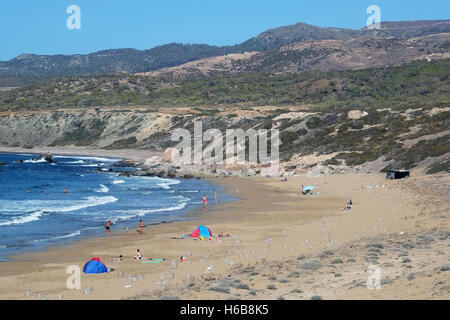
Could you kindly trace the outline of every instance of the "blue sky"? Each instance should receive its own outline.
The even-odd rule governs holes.
[[[383,21],[401,20],[449,19],[450,0],[430,0],[426,1],[410,0],[281,0],[274,1],[258,0],[229,0],[225,1],[209,0],[80,0],[1,0],[0,5],[0,60],[9,60],[23,53],[48,54],[83,54],[111,48],[125,48],[148,49],[155,46],[172,42],[191,43],[204,43],[214,45],[228,45],[242,42],[270,28],[303,22],[324,27],[340,27],[358,29],[364,27],[368,16],[365,11],[369,5],[378,5],[381,9],[381,17]],[[78,5],[81,10],[81,30],[69,30],[66,26],[66,21],[69,16],[65,11],[69,5]]]

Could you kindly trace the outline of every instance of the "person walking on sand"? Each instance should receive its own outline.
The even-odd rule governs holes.
[[[136,231],[139,232],[141,234],[145,233],[144,232],[144,224],[143,220],[140,220],[139,225],[139,229]]]

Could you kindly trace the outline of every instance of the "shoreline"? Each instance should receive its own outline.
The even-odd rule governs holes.
[[[124,149],[117,150],[95,149],[88,149],[81,147],[38,147],[29,149],[18,147],[10,147],[0,146],[0,153],[21,154],[39,154],[49,152],[56,156],[79,156],[96,157],[119,158],[122,160],[131,160],[144,163],[149,158],[153,156],[159,156],[163,153],[154,150]]]
[[[5,256],[8,261],[0,261],[0,263],[5,263],[16,262],[26,260],[29,255],[35,256],[55,248],[63,248],[72,244],[80,242],[84,240],[93,240],[105,237],[104,232],[100,231],[94,234],[86,235],[77,239],[69,239],[58,242],[48,244],[41,247],[37,247],[29,250],[30,251],[24,250],[18,253]],[[186,210],[182,209],[183,212],[178,215],[173,221],[162,220],[158,222],[149,223],[146,227],[156,226],[189,221],[193,221],[201,215],[197,212],[201,205],[198,205]],[[73,156],[74,158],[86,156],[89,157],[113,157],[115,153],[102,153],[97,150],[87,150],[78,152],[76,155],[71,152],[77,152],[72,149],[51,149],[54,156]],[[37,154],[47,152],[42,149],[31,153],[29,152],[24,152],[24,149],[14,149],[14,152],[0,148],[0,153],[9,154]],[[121,226],[117,231],[111,233],[111,236],[115,236],[121,233],[125,233],[125,231],[128,227]],[[202,179],[213,186],[222,188],[222,186],[214,182],[213,179]],[[129,157],[128,160],[140,161],[139,157],[133,156],[135,157]],[[119,160],[125,160],[122,156]],[[233,200],[225,200],[227,203]],[[183,180],[178,177],[177,179],[181,181]],[[168,177],[165,179],[174,179]],[[214,204],[211,206],[215,206],[219,204]],[[123,154],[121,150],[119,154]]]
[[[5,289],[0,293],[0,299],[112,299],[156,299],[173,294],[185,299],[226,299],[230,295],[210,290],[212,282],[249,267],[261,268],[268,263],[274,264],[311,257],[325,250],[337,250],[348,245],[354,246],[350,254],[357,256],[365,247],[356,250],[357,245],[378,237],[394,239],[401,234],[412,235],[431,230],[448,230],[448,200],[444,198],[450,180],[448,175],[419,176],[397,181],[386,180],[382,174],[344,174],[321,177],[290,177],[286,183],[277,178],[247,177],[212,178],[207,180],[224,187],[224,193],[235,195],[240,199],[229,203],[209,204],[207,214],[197,209],[192,212],[198,214],[194,220],[147,226],[143,235],[125,235],[122,230],[115,231],[112,236],[85,239],[46,251],[21,255],[17,261],[0,264],[0,286]],[[383,287],[381,296],[377,292],[357,287],[351,290],[332,290],[323,283],[323,273],[310,274],[312,283],[323,284],[321,295],[327,298],[432,298],[424,288],[424,281],[403,283],[400,289],[394,285]],[[65,285],[67,277],[66,268],[71,265],[82,267],[87,260],[99,255],[108,267],[115,268],[114,272],[95,276],[81,274],[82,290],[68,290]],[[230,232],[232,236],[215,241],[186,239],[175,240],[170,237],[191,233],[199,223],[210,227],[214,235]],[[256,296],[245,294],[245,299],[276,299],[271,290],[267,290],[269,278],[263,277],[252,281],[248,286],[260,292]],[[140,263],[132,258],[138,247],[146,258],[166,258],[167,262],[148,265]],[[298,193],[301,184],[315,186],[320,195],[303,196]],[[348,212],[338,211],[350,197],[353,201],[353,209]],[[434,184],[442,183],[444,194],[437,194],[434,190]],[[448,253],[436,258],[437,263],[448,261]],[[440,275],[431,274],[425,279],[438,282]],[[366,269],[357,269],[351,272],[366,277]],[[120,263],[111,261],[121,253],[125,260]],[[205,290],[191,290],[190,283],[196,283],[193,288],[204,286]],[[281,269],[260,274],[276,275]],[[188,262],[180,263],[180,256],[186,257]],[[233,289],[236,294],[243,294],[249,291],[237,291]],[[313,294],[308,294],[298,298],[307,299]],[[33,291],[32,295],[24,295],[27,290]],[[447,250],[446,242],[439,250]],[[350,275],[340,279],[349,281]],[[85,293],[88,288],[93,288],[92,292]],[[357,268],[367,268],[366,263]],[[213,274],[206,272],[210,266]]]
[[[50,251],[59,249],[64,250],[65,247],[73,245],[78,246],[78,245],[82,246],[82,242],[86,241],[88,243],[99,241],[105,237],[109,237],[113,238],[123,236],[126,232],[127,227],[120,227],[109,234],[105,234],[105,230],[97,234],[89,235],[77,239],[60,241],[60,243],[53,243],[43,247],[6,256],[7,261],[0,261],[0,263],[10,263],[21,262],[29,260],[33,260],[36,262],[43,262],[40,256]],[[174,224],[180,224],[193,222],[202,217],[202,213],[199,212],[203,205],[199,204],[193,208],[187,210],[178,216],[176,220],[171,221],[163,220],[159,222],[147,223],[144,228],[144,232],[149,228],[158,228],[158,226],[164,226]],[[219,203],[208,204],[208,208],[210,208],[210,212],[214,213],[214,208],[220,208],[220,206],[225,205],[234,201],[239,201],[237,200],[230,200]],[[226,187],[213,181],[213,179],[204,179],[209,183],[224,188],[222,193],[227,194]],[[131,232],[132,236],[136,232]],[[0,277],[2,276],[0,270]],[[204,219],[207,218],[203,216]]]

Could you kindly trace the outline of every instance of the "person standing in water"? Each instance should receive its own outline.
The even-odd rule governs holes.
[[[112,221],[108,220],[105,226],[106,232],[109,233],[110,232],[111,222]]]
[[[207,200],[206,195],[203,195],[203,200],[202,198],[203,204],[203,206],[206,207],[207,205]]]

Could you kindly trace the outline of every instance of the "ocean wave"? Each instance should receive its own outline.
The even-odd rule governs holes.
[[[123,159],[113,158],[96,157],[82,156],[55,156],[52,158],[63,159],[71,159],[86,160],[98,162],[115,162],[120,161]]]
[[[20,212],[33,210],[34,211],[41,211],[44,213],[61,213],[75,211],[91,207],[94,207],[118,201],[118,199],[113,196],[98,197],[94,196],[82,198],[84,200],[30,200],[20,201],[0,200],[0,212]]]
[[[160,179],[160,180],[164,181],[161,183],[157,183],[156,185],[166,190],[170,189],[171,184],[172,185],[176,185],[180,183],[180,181],[178,180]]]
[[[166,207],[155,209],[130,210],[126,210],[116,211],[116,215],[112,216],[110,219],[112,223],[115,223],[131,219],[138,217],[142,217],[152,213],[167,212],[179,210],[181,210],[185,208],[187,204],[187,202],[183,202],[175,206],[170,207]],[[127,213],[125,214],[120,214],[122,213]]]
[[[78,160],[76,161],[64,162],[64,164],[82,164],[87,163],[83,160]]]
[[[43,163],[48,162],[44,159],[28,159],[30,160],[25,160],[22,162],[27,163]]]
[[[95,190],[95,192],[102,193],[107,193],[111,190],[108,187],[102,184],[100,184],[100,188]]]
[[[16,217],[10,220],[4,222],[0,222],[0,226],[16,225],[30,222],[37,221],[44,215],[44,212],[40,211],[37,211],[30,214],[24,215],[20,217]]]
[[[41,242],[45,241],[58,240],[63,239],[70,238],[81,235],[81,230],[77,230],[76,232],[65,235],[48,238],[42,239],[31,240],[30,242]]]
[[[179,199],[184,202],[190,201],[192,199],[188,198],[187,198],[181,195],[178,195],[174,196],[168,197],[168,199]]]
[[[115,180],[111,182],[114,184],[121,184],[126,182],[123,180]]]

